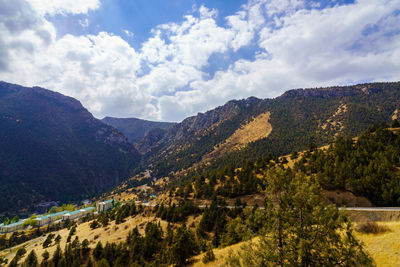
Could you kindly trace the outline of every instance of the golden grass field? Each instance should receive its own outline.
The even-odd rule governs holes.
[[[390,229],[387,232],[379,234],[362,234],[355,231],[355,236],[362,242],[363,242],[366,250],[372,257],[378,267],[395,267],[400,266],[400,221],[396,221],[392,222],[379,222],[378,224],[385,226]],[[202,258],[204,254],[199,255],[193,258],[191,266],[220,266],[225,263],[226,258],[231,254],[240,250],[244,242],[224,248],[216,249],[213,250],[216,258],[216,260],[206,264],[202,263]]]
[[[364,234],[355,232],[355,236],[364,243],[366,251],[370,254],[378,266],[400,266],[400,221],[377,222],[390,230],[380,234]],[[89,228],[89,223],[83,223],[78,225],[76,233],[71,240],[78,236],[81,242],[85,239],[90,240],[90,247],[94,248],[98,241],[102,241],[103,245],[107,242],[118,242],[125,241],[128,232],[137,226],[143,235],[145,225],[150,221],[160,221],[162,227],[165,231],[167,223],[151,216],[148,217],[139,215],[133,218],[128,218],[125,222],[118,225],[112,222],[106,227],[101,227],[93,230]],[[193,257],[191,261],[191,266],[221,266],[225,261],[228,256],[232,253],[236,253],[240,249],[244,242],[224,248],[214,249],[216,260],[207,264],[202,263],[203,254]],[[28,255],[31,250],[34,249],[40,261],[45,250],[42,245],[46,237],[40,237],[20,245],[13,249],[13,254],[3,250],[0,255],[5,256],[10,260],[13,258],[18,248],[25,247]],[[61,248],[65,247],[67,237],[70,230],[64,229],[58,232],[62,238],[60,244]],[[198,224],[200,216],[195,217],[191,216],[188,221],[187,225],[193,229],[194,225]],[[54,243],[46,249],[51,255],[55,252],[56,246]]]
[[[125,241],[129,231],[133,229],[137,226],[142,235],[144,233],[144,229],[147,223],[151,221],[160,223],[163,229],[166,231],[167,223],[153,216],[147,217],[140,215],[138,215],[133,218],[129,216],[124,223],[116,225],[114,221],[109,223],[109,225],[105,227],[101,227],[92,230],[90,227],[90,222],[78,224],[75,235],[71,239],[71,243],[77,235],[81,243],[84,239],[88,239],[90,243],[89,247],[94,248],[99,240],[103,245],[107,242],[118,242]],[[46,249],[52,256],[57,247],[53,241],[49,248],[44,249],[42,245],[46,238],[47,235],[30,241],[28,241],[13,248],[13,252],[10,254],[8,250],[0,252],[0,256],[5,256],[10,261],[15,256],[15,252],[20,248],[24,246],[27,251],[25,257],[29,254],[31,250],[34,250],[41,262],[43,253]],[[61,248],[64,249],[69,232],[69,229],[63,229],[55,233],[56,237],[59,233],[62,238],[60,244]],[[23,262],[24,258],[19,262]]]
[[[272,126],[269,122],[270,112],[266,112],[259,115],[245,125],[243,125],[234,132],[232,136],[231,136],[222,143],[216,146],[212,152],[204,157],[202,161],[206,161],[224,154],[225,153],[236,149],[240,149],[244,147],[249,143],[263,138],[268,137],[272,130]]]
[[[388,227],[389,231],[379,234],[374,235],[372,234],[366,234],[356,233],[356,237],[365,244],[365,247],[372,257],[377,265],[378,266],[400,266],[400,221],[395,221],[391,222],[379,222],[378,224]]]

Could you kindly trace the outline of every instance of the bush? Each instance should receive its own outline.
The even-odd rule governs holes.
[[[93,229],[95,229],[99,227],[99,222],[98,224],[97,220],[93,220],[91,224],[90,223],[90,228]]]
[[[25,248],[21,247],[23,248],[21,248],[17,251],[16,256],[20,258],[24,256],[26,253],[27,252]]]
[[[209,245],[205,254],[202,259],[202,262],[205,264],[209,262],[211,262],[215,260],[215,256],[212,249],[211,244],[210,247]]]
[[[360,223],[356,229],[356,231],[361,232],[359,233],[374,234],[383,233],[389,230],[387,227],[379,225],[376,222],[372,221],[365,221],[367,222]]]

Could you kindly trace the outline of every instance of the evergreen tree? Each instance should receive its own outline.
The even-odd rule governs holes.
[[[207,250],[202,259],[202,262],[205,264],[209,262],[211,262],[215,260],[215,256],[213,252],[212,246],[210,245],[208,245],[207,248]]]
[[[45,250],[42,255],[44,261],[47,261],[49,259],[50,255],[48,251],[46,250]]]
[[[261,236],[259,243],[251,244],[240,254],[242,265],[247,266],[373,266],[371,259],[364,251],[361,245],[353,236],[351,225],[346,216],[333,206],[323,206],[321,191],[315,180],[300,173],[295,175],[290,171],[286,171],[280,168],[276,168],[269,171],[266,176],[266,181],[268,185],[268,191],[266,201],[266,210],[268,214],[269,221],[265,227],[268,234]]]
[[[103,251],[103,247],[101,242],[99,241],[96,246],[94,250],[93,251],[93,256],[96,261],[99,261],[101,258]]]
[[[36,254],[34,250],[32,250],[28,255],[23,264],[22,263],[22,267],[37,267],[38,265],[38,260]]]
[[[60,237],[59,233],[55,239],[55,241],[58,245],[59,244],[61,240],[61,235]]]
[[[185,224],[178,228],[174,236],[174,240],[171,249],[171,257],[172,263],[178,265],[176,266],[181,266],[185,265],[186,261],[189,257],[193,256],[197,250],[197,245],[193,233],[188,229],[187,229]]]
[[[55,252],[54,252],[53,256],[51,260],[54,265],[54,266],[58,266],[60,262],[63,258],[62,251],[59,245],[58,245]]]

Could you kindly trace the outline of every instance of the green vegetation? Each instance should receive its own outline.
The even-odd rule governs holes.
[[[227,263],[231,266],[373,266],[372,261],[352,234],[352,227],[346,216],[333,206],[323,206],[321,190],[316,180],[301,173],[297,173],[279,168],[272,168],[266,175],[267,190],[265,207],[266,211],[266,222],[259,240],[246,246],[243,252],[239,252],[239,256],[231,256]]]
[[[249,160],[254,162],[258,159],[271,155],[280,156],[307,149],[311,143],[314,147],[326,144],[335,140],[335,136],[357,136],[371,125],[382,122],[390,122],[393,113],[400,105],[400,82],[395,83],[378,83],[366,84],[344,87],[320,88],[305,90],[296,90],[290,91],[275,99],[259,100],[255,99],[235,101],[230,101],[226,105],[198,116],[197,120],[201,125],[205,125],[219,116],[226,118],[214,127],[200,129],[196,134],[191,130],[192,124],[187,125],[183,122],[180,126],[187,130],[182,130],[183,137],[178,140],[173,140],[161,145],[145,156],[145,160],[154,164],[153,174],[158,177],[168,176],[172,172],[187,168],[201,161],[203,156],[213,151],[214,147],[227,139],[241,126],[256,116],[267,111],[271,112],[270,121],[273,130],[268,137],[251,143],[244,149],[227,153],[212,161],[208,168],[217,169],[221,166],[230,165],[236,168],[242,166]]]
[[[207,263],[211,262],[215,260],[215,255],[214,255],[212,247],[209,245],[207,248],[207,250],[205,254],[202,259],[202,262],[206,264]]]
[[[0,148],[0,161],[3,174],[0,178],[0,211],[16,213],[22,209],[34,210],[34,205],[43,201],[56,200],[67,202],[94,196],[114,186],[130,176],[140,160],[140,155],[121,133],[96,119],[75,99],[40,88],[28,88],[1,82],[0,87]]]
[[[23,226],[36,226],[38,224],[37,220],[34,220],[38,217],[35,214],[33,215],[29,218],[27,219],[23,222]]]
[[[47,248],[52,242],[53,237],[54,239],[55,234],[49,234],[46,239],[43,243],[43,245],[42,243],[43,248]]]
[[[320,184],[327,189],[339,189],[351,191],[358,195],[365,196],[375,204],[392,206],[400,204],[400,177],[398,169],[400,165],[400,138],[399,134],[387,129],[388,125],[382,125],[373,127],[361,134],[356,142],[351,138],[339,138],[326,152],[321,150],[310,153],[306,153],[295,166],[295,170],[302,171],[317,178]]]
[[[173,204],[169,207],[165,207],[164,204],[158,205],[154,208],[156,216],[160,218],[169,222],[182,222],[186,220],[187,216],[191,215],[192,214],[196,214],[200,212],[200,209],[191,202],[189,201],[180,201],[178,205]]]

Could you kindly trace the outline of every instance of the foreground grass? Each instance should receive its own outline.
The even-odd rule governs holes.
[[[147,223],[151,221],[160,223],[165,232],[167,224],[166,222],[152,216],[147,217],[142,215],[138,215],[134,217],[127,217],[123,223],[116,225],[114,221],[110,222],[108,226],[102,227],[93,230],[89,227],[91,222],[82,223],[77,226],[76,233],[71,239],[71,243],[77,235],[81,243],[84,239],[88,239],[90,248],[94,248],[99,240],[104,245],[108,242],[110,243],[115,242],[117,243],[125,241],[129,231],[133,229],[137,226],[141,234],[144,234],[144,230]],[[46,249],[50,254],[52,256],[57,247],[54,241],[52,243],[48,248],[43,248],[42,244],[46,238],[46,235],[24,243],[12,248],[11,254],[8,249],[0,251],[0,256],[5,256],[10,262],[14,256],[16,252],[19,248],[24,247],[27,251],[24,257],[18,263],[22,263],[31,250],[34,250],[41,262],[43,253]],[[60,247],[64,250],[69,232],[69,229],[63,229],[57,232],[53,232],[57,237],[58,233],[61,237]]]
[[[400,221],[396,221],[394,222],[380,222],[377,224],[388,228],[389,230],[380,234],[367,234],[355,232],[355,236],[364,243],[365,249],[371,256],[377,265],[379,267],[383,267],[400,266]],[[216,249],[213,250],[215,255],[215,261],[206,264],[202,263],[202,258],[204,254],[199,255],[193,258],[191,266],[220,266],[225,263],[226,258],[231,254],[240,250],[244,242],[224,248]]]
[[[379,266],[400,266],[400,220],[395,222],[379,222],[378,224],[389,228],[389,231],[379,234],[371,234],[355,233],[355,236],[365,244],[365,248],[367,252],[371,255],[378,267]]]

